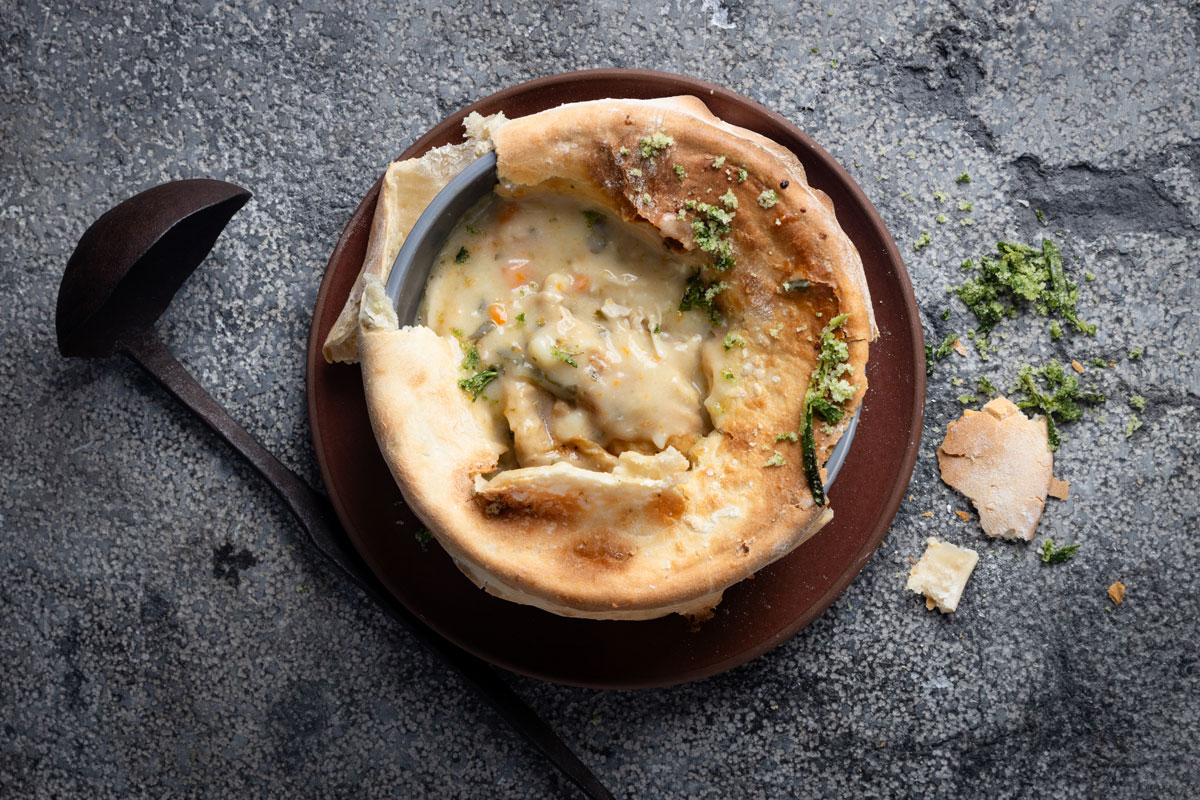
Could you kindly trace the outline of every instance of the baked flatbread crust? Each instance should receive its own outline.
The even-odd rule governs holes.
[[[714,429],[683,453],[671,448],[650,456],[626,451],[611,472],[590,471],[565,463],[494,472],[507,443],[483,427],[457,384],[463,354],[457,341],[420,326],[399,328],[376,270],[364,270],[358,344],[368,405],[377,441],[409,504],[471,580],[495,595],[567,616],[642,620],[670,613],[702,614],[718,603],[724,589],[791,551],[833,517],[829,507],[815,505],[803,474],[800,446],[775,437],[799,429],[804,397],[818,355],[821,329],[838,313],[850,315],[840,332],[848,347],[852,394],[837,425],[816,424],[818,460],[825,462],[866,392],[867,343],[877,335],[859,255],[838,224],[829,197],[808,186],[802,166],[790,152],[756,134],[721,122],[695,97],[655,100],[608,100],[570,104],[492,128],[502,192],[516,196],[548,190],[579,193],[686,252],[696,248],[692,227],[676,213],[689,200],[713,204],[728,190],[739,200],[730,238],[737,265],[715,278],[729,284],[716,301],[728,323],[745,337],[749,376],[732,391],[709,373],[710,401],[720,391],[720,414],[711,412]],[[674,141],[651,157],[643,156],[638,143],[660,132]],[[381,251],[396,253],[395,226],[381,225]],[[784,293],[781,284],[798,278],[811,282],[805,291]],[[377,217],[391,215],[394,192],[381,195]],[[775,204],[757,202],[770,189],[777,197]]]

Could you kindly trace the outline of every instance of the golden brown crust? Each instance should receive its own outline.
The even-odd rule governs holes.
[[[831,519],[831,510],[815,505],[802,472],[800,445],[775,440],[778,434],[796,430],[824,325],[838,313],[850,314],[844,328],[855,391],[838,426],[817,425],[818,454],[823,462],[860,404],[866,388],[865,365],[875,328],[858,253],[839,227],[827,196],[809,187],[798,160],[779,145],[715,119],[695,97],[657,101],[608,100],[569,105],[507,123],[493,132],[503,190],[514,195],[554,188],[583,194],[686,251],[697,248],[693,228],[676,213],[688,201],[714,204],[728,191],[738,200],[731,236],[736,266],[709,278],[729,284],[717,300],[731,327],[746,336],[744,376],[734,392],[722,388],[719,413],[713,411],[718,380],[709,399],[715,430],[682,455],[671,449],[650,457],[624,452],[611,472],[594,472],[565,463],[492,473],[507,441],[492,440],[456,382],[461,355],[456,344],[424,328],[397,329],[381,308],[382,286],[368,278],[359,336],[368,404],[379,445],[409,503],[471,579],[496,595],[574,617],[637,619],[672,613],[700,614],[718,601],[724,589],[791,551]],[[674,140],[652,157],[643,157],[638,142],[659,132]],[[781,283],[799,278],[812,282],[807,291],[783,293]],[[774,205],[757,201],[769,189],[778,197]],[[767,466],[778,451],[782,466]]]
[[[989,536],[1031,540],[1040,518],[1052,480],[1053,457],[1048,445],[1047,425],[1044,418],[1029,419],[1010,401],[1003,397],[997,397],[985,405],[981,411],[966,410],[961,418],[948,424],[946,437],[937,453],[940,471],[944,481],[970,498],[978,511],[982,527]]]

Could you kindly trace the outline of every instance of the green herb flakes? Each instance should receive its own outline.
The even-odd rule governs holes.
[[[1128,402],[1130,406],[1141,412],[1145,411],[1146,399],[1139,395],[1134,395],[1129,398]]]
[[[933,194],[933,199],[939,204],[944,202],[948,200],[948,196],[945,192],[940,190],[936,190]]]
[[[466,348],[463,360],[461,364],[461,369],[466,370],[476,370],[480,363],[480,359],[477,347],[473,345]]]
[[[757,200],[759,206],[765,209],[769,209],[775,205],[778,201],[778,196],[774,189],[767,189],[759,194]]]
[[[968,395],[964,394],[957,397],[958,402],[965,405],[979,402],[979,398],[972,395]]]
[[[738,209],[738,200],[730,188],[724,195],[722,195],[719,199],[722,204],[727,209],[732,211]]]
[[[1142,358],[1143,353],[1143,349],[1139,347],[1140,348],[1135,348],[1129,351],[1128,356],[1129,360],[1138,360]]]
[[[928,231],[920,233],[922,234],[914,241],[913,246],[914,251],[918,251],[929,245],[931,242],[931,235]]]
[[[687,176],[686,170],[680,164],[676,164],[672,167],[675,173],[679,180],[684,180]]]
[[[726,210],[714,205],[690,200],[685,203],[685,209],[697,212],[697,217],[691,223],[694,242],[700,250],[709,254],[713,257],[712,267],[720,272],[726,271],[735,265],[731,241],[727,238],[736,212]]]
[[[461,390],[470,395],[473,403],[478,398],[488,384],[489,384],[499,376],[499,370],[494,367],[490,367],[481,371],[470,377],[458,380],[458,385]]]
[[[414,538],[422,552],[427,552],[430,544],[434,541],[434,537],[431,531],[426,528],[422,528],[414,532]]]
[[[584,210],[582,213],[586,221],[587,226],[590,230],[593,226],[603,221],[604,216],[601,212],[593,210]]]
[[[726,366],[721,371],[721,375],[725,380],[730,382],[735,383],[737,379],[735,374],[730,367]]]
[[[678,309],[684,312],[695,309],[706,311],[713,326],[721,325],[723,321],[723,315],[715,303],[716,296],[727,288],[727,284],[720,282],[709,284],[705,283],[699,273],[695,273],[685,284],[685,290]]]
[[[966,201],[959,201],[957,204],[957,209],[964,212],[973,210],[973,203]]]
[[[1000,394],[996,388],[986,376],[980,376],[977,381],[978,392],[981,394],[994,397]]]
[[[465,262],[469,259],[470,253],[468,249],[464,246],[462,246],[455,256],[453,261],[460,264]]]
[[[1096,279],[1096,275],[1091,271],[1087,271],[1083,274],[1086,281],[1091,282]]]
[[[1105,395],[1092,391],[1086,391],[1081,385],[1077,375],[1064,369],[1057,361],[1052,360],[1038,369],[1027,364],[1020,367],[1015,391],[1025,394],[1015,402],[1020,409],[1032,409],[1046,416],[1050,449],[1056,451],[1062,442],[1058,427],[1060,423],[1076,421],[1084,415],[1084,405],[1097,405],[1107,401]]]
[[[520,312],[522,313],[517,314],[515,318],[519,325],[524,325],[526,317],[525,312]]]
[[[927,375],[932,375],[934,371],[935,362],[948,356],[952,350],[955,343],[960,339],[958,333],[950,332],[937,347],[930,345],[925,345],[926,363]]]
[[[776,442],[785,441],[785,440],[794,443],[798,442],[798,434],[792,431],[781,433],[776,435],[775,440]]]
[[[551,354],[558,360],[574,368],[578,368],[578,362],[574,357],[580,353],[566,350],[556,345],[551,345],[550,350]]]
[[[944,213],[939,213],[935,219],[935,222],[939,224],[943,224],[947,222],[947,218],[948,219]]]
[[[1044,227],[1047,225],[1045,218],[1044,212],[1040,209],[1035,209],[1035,214],[1040,224]]]
[[[827,423],[836,424],[844,415],[841,404],[853,397],[856,387],[842,376],[853,371],[848,361],[849,352],[847,343],[837,337],[836,332],[849,317],[846,313],[832,318],[822,331],[818,358],[805,397],[803,427],[801,437],[804,471],[816,505],[825,505],[824,487],[817,462],[813,429],[813,418],[816,413]]]
[[[739,184],[744,182],[747,179],[748,175],[747,171],[744,169],[738,169],[737,180]]]
[[[1134,432],[1143,426],[1143,422],[1137,414],[1131,414],[1129,419],[1126,424],[1125,429],[1125,434],[1126,438],[1131,438]]]
[[[781,467],[785,465],[786,461],[783,455],[777,451],[774,451],[772,456],[762,465],[765,467]]]
[[[1048,538],[1044,540],[1040,548],[1042,562],[1050,564],[1064,563],[1072,559],[1081,545],[1077,544],[1060,547],[1055,547],[1053,540]]]
[[[719,169],[723,168],[726,162],[726,156],[723,155],[718,157],[712,162],[711,167],[714,169]]]
[[[725,335],[723,342],[724,349],[727,351],[735,347],[746,347],[746,340],[741,334],[730,332]]]
[[[1050,335],[1053,340],[1058,340],[1062,338],[1063,332],[1060,324],[1056,319],[1050,323]]]
[[[963,172],[956,180],[957,183],[971,183],[972,179],[967,172]]]
[[[648,137],[644,138],[639,141],[639,146],[642,158],[647,159],[652,159],[664,150],[674,145],[674,139],[660,131],[658,131]]]

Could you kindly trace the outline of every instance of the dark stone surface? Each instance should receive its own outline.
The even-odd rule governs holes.
[[[88,221],[131,193],[167,179],[205,175],[242,184],[256,193],[159,323],[163,337],[204,385],[284,461],[315,481],[302,389],[304,342],[323,265],[349,213],[392,156],[447,112],[519,80],[578,67],[637,66],[692,74],[726,84],[793,119],[843,162],[877,204],[908,261],[930,339],[968,328],[967,313],[945,290],[962,279],[958,264],[1004,238],[1056,237],[1073,272],[1098,275],[1081,289],[1083,315],[1100,323],[1098,335],[1051,341],[1042,322],[1010,325],[991,361],[951,356],[931,380],[928,425],[911,491],[883,547],[848,591],[810,628],[758,661],[700,684],[643,693],[590,692],[513,677],[513,684],[623,797],[1190,797],[1200,792],[1200,583],[1197,578],[1200,180],[1200,7],[1193,3],[830,4],[831,11],[767,3],[609,0],[598,4],[423,3],[345,12],[316,3],[212,3],[170,10],[147,4],[7,4],[0,19],[0,284],[7,357],[0,361],[0,794],[5,797],[124,796],[570,797],[570,791],[451,676],[312,556],[282,505],[219,442],[127,362],[64,361],[55,352],[51,311],[62,267]],[[1073,563],[1044,567],[1030,545],[991,541],[951,512],[970,506],[938,480],[932,452],[978,374],[1007,385],[1020,361],[1050,357],[1116,361],[1090,373],[1112,397],[1099,416],[1070,427],[1055,472],[1073,482],[1070,501],[1051,504],[1038,535],[1084,545]],[[957,614],[941,617],[903,589],[907,568],[929,534],[980,550],[981,561]],[[1146,396],[1145,426],[1126,439],[1130,394]],[[1112,608],[1104,589],[1118,578],[1130,587],[1125,604]],[[933,243],[913,251],[922,230]]]

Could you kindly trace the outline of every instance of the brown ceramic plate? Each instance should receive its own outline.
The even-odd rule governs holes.
[[[320,347],[338,314],[362,263],[379,186],[377,181],[354,212],[331,257],[316,304],[308,347],[308,406],[317,459],[330,497],[354,545],[387,588],[432,628],[474,654],[515,672],[562,683],[601,688],[635,688],[669,685],[707,677],[747,662],[786,640],[817,617],[860,572],[889,527],[911,477],[922,427],[925,386],[922,334],[910,281],[896,248],[878,213],[843,168],[801,131],[779,115],[731,91],[700,80],[663,73],[616,69],[567,73],[531,81],[491,95],[443,120],[404,152],[402,158],[418,156],[433,147],[461,140],[461,120],[472,111],[522,116],[569,102],[614,97],[646,98],[694,93],[724,120],[759,132],[794,151],[806,168],[810,183],[831,195],[841,224],[861,252],[880,331],[867,369],[870,386],[852,448],[830,496],[836,519],[792,554],[728,590],[714,617],[694,632],[681,616],[638,622],[572,620],[494,598],[473,586],[436,545],[423,552],[413,535],[422,525],[409,511],[378,450],[370,428],[358,366],[326,365]]]

